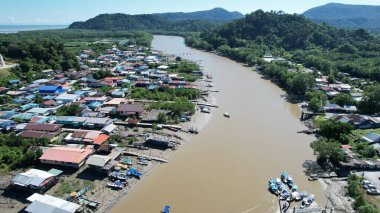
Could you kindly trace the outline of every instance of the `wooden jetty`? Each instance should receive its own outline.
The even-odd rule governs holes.
[[[148,159],[154,160],[159,162],[168,163],[169,161],[165,159],[157,157],[148,156],[148,155],[141,154],[134,152],[129,151],[125,151],[124,150],[123,155],[129,155],[133,156],[144,157]]]
[[[198,103],[196,104],[200,106],[204,106],[218,108],[218,106],[216,105],[205,103]]]
[[[306,120],[315,115],[324,115],[324,113],[316,112],[309,111],[305,109],[303,109],[301,115],[301,120]]]
[[[310,207],[301,209],[301,208],[294,207],[293,209],[293,213],[330,213],[334,212],[334,208],[330,208],[317,206],[315,207]]]
[[[318,132],[318,129],[306,129],[308,130],[303,130],[296,132],[299,133],[310,134],[314,134]]]

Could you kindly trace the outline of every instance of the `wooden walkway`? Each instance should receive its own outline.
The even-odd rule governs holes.
[[[154,160],[159,162],[168,163],[169,161],[165,159],[161,158],[155,157],[150,156],[137,153],[136,152],[124,151],[123,154],[128,155],[142,157],[144,157],[148,159]]]

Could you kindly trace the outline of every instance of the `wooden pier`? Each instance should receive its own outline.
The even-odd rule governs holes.
[[[198,106],[204,106],[218,108],[218,106],[216,105],[204,103],[197,103]]]
[[[302,110],[301,116],[301,120],[306,120],[315,115],[324,115],[324,113],[316,112],[314,112],[306,110]]]
[[[142,154],[137,153],[135,152],[125,151],[124,150],[123,155],[128,155],[140,157],[145,157],[145,158],[153,160],[164,163],[168,163],[169,161],[165,159],[156,157],[154,157]]]

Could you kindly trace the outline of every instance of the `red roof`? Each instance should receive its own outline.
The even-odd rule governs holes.
[[[81,162],[89,156],[93,151],[90,149],[82,149],[67,147],[54,147],[46,150],[43,154],[39,159],[41,160],[54,161],[66,162],[73,163],[79,163]]]
[[[99,145],[104,143],[109,137],[108,135],[104,134],[100,134],[96,139],[95,137],[93,144],[95,144]]]
[[[351,149],[353,148],[349,145],[341,145],[341,148],[344,149]]]

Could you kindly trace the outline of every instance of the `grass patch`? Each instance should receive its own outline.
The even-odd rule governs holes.
[[[11,73],[10,72],[11,68],[0,68],[0,78],[4,78],[8,77]]]
[[[320,125],[324,120],[324,115],[318,115],[316,116],[315,116],[312,118],[314,123],[318,128]]]
[[[72,193],[73,192],[81,190],[84,186],[88,186],[90,192],[95,187],[92,181],[88,180],[81,180],[75,179],[77,180],[62,180],[58,183],[58,187],[57,188],[53,193],[54,196],[59,197],[64,197]]]

